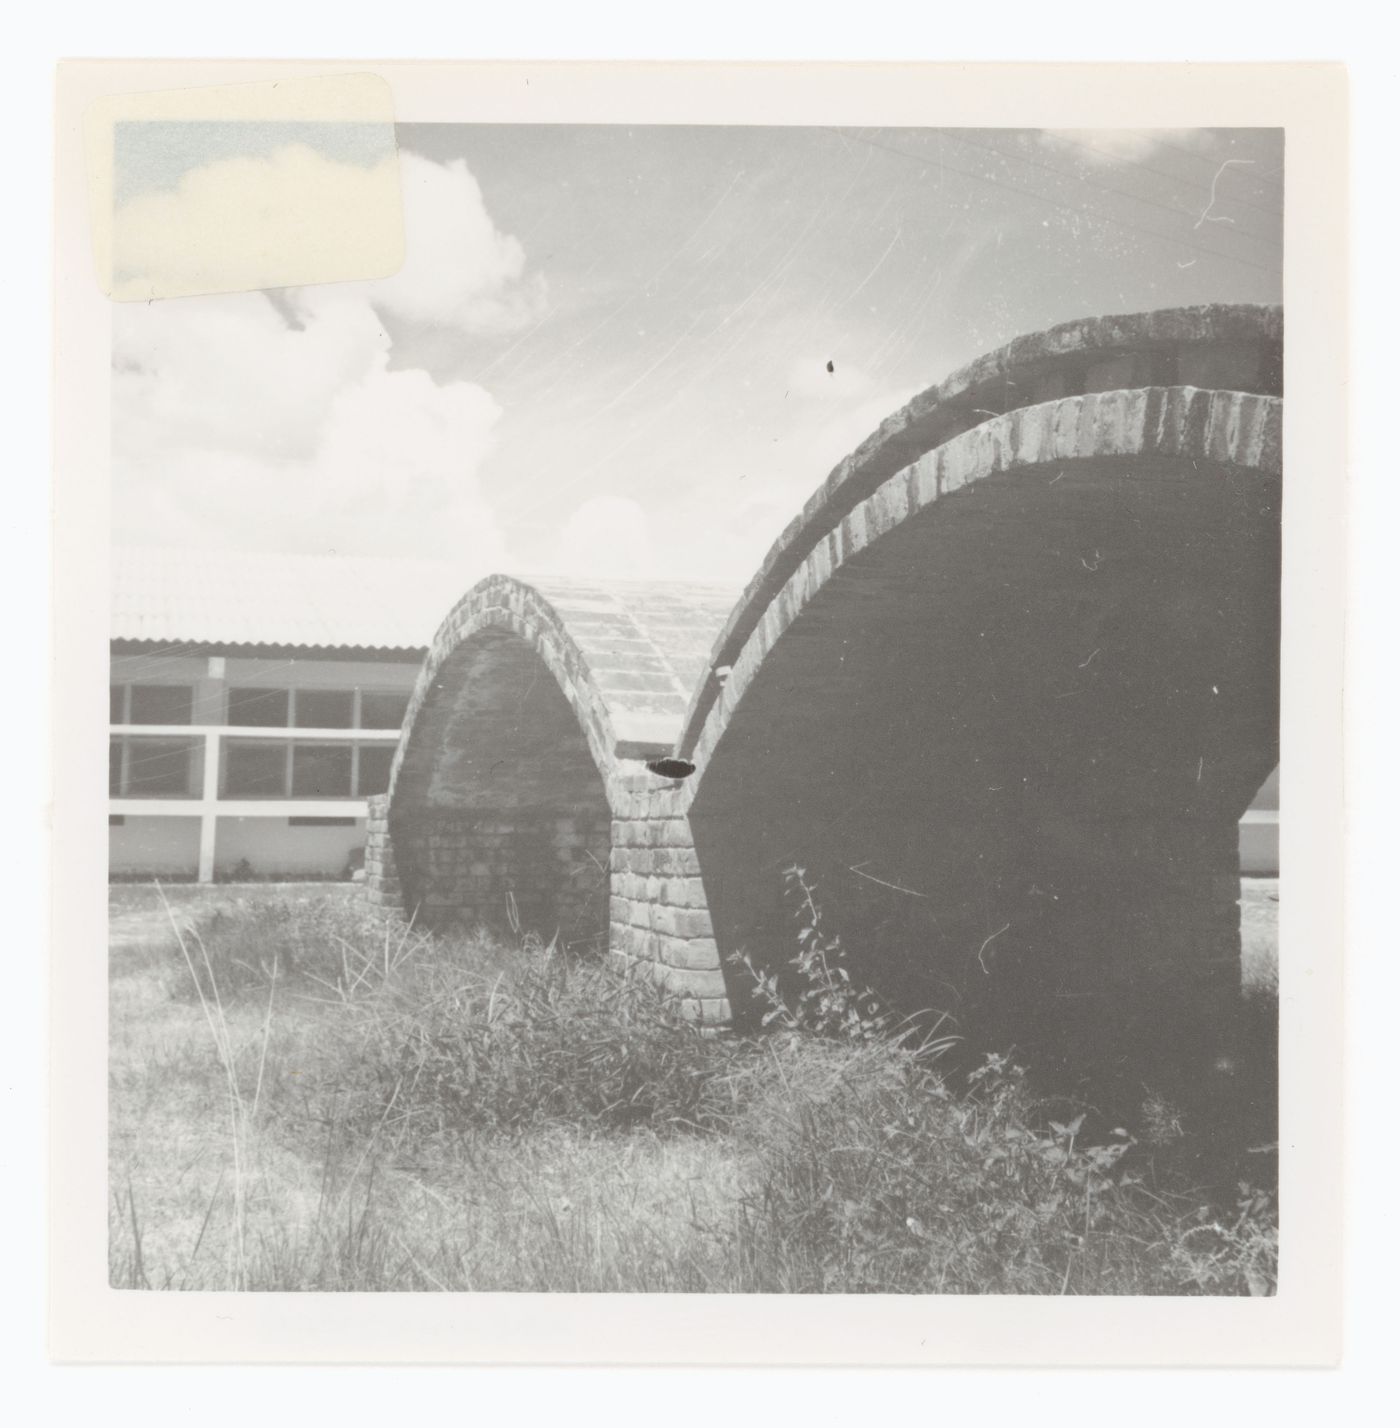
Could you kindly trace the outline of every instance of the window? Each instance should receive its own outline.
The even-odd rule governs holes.
[[[285,797],[287,792],[288,746],[282,742],[270,740],[230,740],[225,747],[224,785],[223,792],[225,797]]]
[[[392,744],[362,745],[359,749],[359,775],[357,792],[360,798],[387,792],[391,767],[395,749]]]
[[[353,752],[350,744],[312,744],[298,744],[294,751],[292,791],[294,797],[309,798],[329,798],[350,797],[352,793],[352,768]]]
[[[109,739],[109,796],[120,796],[122,789],[122,765],[124,741],[117,738]]]
[[[115,725],[129,722],[126,715],[126,685],[115,684],[110,686],[110,715],[109,722]]]
[[[409,694],[392,691],[362,691],[360,727],[370,729],[395,729],[401,727],[406,716]]]
[[[316,729],[353,728],[354,708],[354,693],[349,690],[323,690],[304,689],[296,691],[294,724],[298,727]]]
[[[290,708],[289,691],[285,689],[257,688],[230,688],[228,696],[228,723],[235,726],[250,727],[290,727]]]
[[[179,685],[132,685],[130,700],[130,722],[136,724],[159,725],[189,725],[192,721],[192,687]]]
[[[113,742],[126,744],[122,794],[128,797],[187,797],[193,795],[196,742],[190,740],[135,737]]]
[[[394,750],[392,745],[354,747],[349,741],[341,743],[229,738],[225,743],[222,796],[226,798],[283,798],[334,799],[366,796],[387,790],[389,770]]]

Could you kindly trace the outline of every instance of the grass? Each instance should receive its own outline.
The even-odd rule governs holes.
[[[1277,998],[1278,993],[1278,947],[1277,940],[1279,887],[1277,878],[1249,878],[1242,881],[1241,912],[1241,941],[1242,983],[1247,997],[1262,996]]]
[[[1083,1113],[1039,1101],[1022,1068],[995,1057],[954,1089],[935,1056],[883,1034],[814,1034],[784,1018],[762,1037],[706,1038],[643,985],[530,940],[510,947],[483,937],[438,939],[384,921],[336,888],[177,890],[166,909],[153,889],[115,888],[110,1073],[110,1279],[117,1287],[166,1289],[1177,1294],[1272,1292],[1278,1233],[1268,1185],[1211,1193],[1168,1171],[1172,1148],[1191,1133],[1166,1104],[1088,1145]]]

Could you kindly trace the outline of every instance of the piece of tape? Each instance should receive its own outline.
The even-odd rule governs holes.
[[[94,250],[99,285],[113,300],[133,301],[384,278],[400,269],[405,255],[402,199],[391,90],[383,79],[373,74],[351,74],[104,97],[84,116]]]

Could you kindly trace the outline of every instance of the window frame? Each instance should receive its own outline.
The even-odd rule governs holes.
[[[354,800],[358,765],[356,746],[348,740],[303,739],[294,742],[289,767],[290,799],[297,801],[309,801]],[[338,753],[343,750],[348,754],[348,766],[346,770],[346,791],[341,793],[297,792],[297,754],[298,750],[326,750]]]
[[[231,683],[226,689],[223,704],[223,725],[229,728],[247,728],[280,729],[292,727],[294,691],[291,687],[262,684],[237,685]],[[240,696],[253,695],[264,697],[272,694],[283,695],[286,701],[285,721],[266,723],[242,722],[235,719],[234,703]]]
[[[218,786],[219,801],[287,801],[290,797],[292,766],[291,741],[279,738],[242,738],[232,735],[220,740],[220,764]],[[279,792],[242,792],[231,789],[229,785],[230,756],[236,751],[256,748],[281,752],[281,787]]]
[[[347,689],[342,687],[296,688],[290,691],[289,708],[290,727],[294,729],[342,729],[355,732],[359,727],[360,705],[360,690],[356,687]],[[349,696],[348,723],[343,725],[312,721],[301,723],[301,706],[303,695],[330,695],[344,697]]]
[[[412,699],[413,689],[403,690],[385,686],[357,686],[356,729],[372,732],[385,732],[391,730],[401,730]],[[365,694],[391,697],[403,700],[403,712],[397,723],[384,725],[378,724],[370,725],[365,723],[363,710]]]
[[[126,716],[124,723],[129,725],[163,727],[195,728],[196,686],[188,681],[133,681],[126,684],[123,710]],[[182,720],[169,721],[165,720],[135,719],[136,698],[138,690],[177,690],[182,691],[187,697],[187,717]]]
[[[128,727],[139,723],[133,717],[136,689],[180,689],[188,695],[189,719],[172,724],[165,724],[160,721],[142,720],[139,724],[145,726],[154,724],[161,727],[198,727],[196,716],[196,705],[197,685],[189,679],[153,680],[109,680],[109,727]],[[119,693],[118,708],[114,717],[110,706],[110,698],[113,693]]]

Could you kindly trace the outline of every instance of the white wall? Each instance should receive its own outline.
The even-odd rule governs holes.
[[[198,867],[200,819],[188,817],[168,817],[126,816],[124,826],[109,828],[109,872],[113,874],[139,874],[157,876],[194,876]]]
[[[1239,839],[1241,871],[1243,875],[1277,877],[1279,869],[1279,771],[1277,767],[1262,786],[1240,824]]]
[[[241,860],[246,859],[256,874],[321,875],[339,876],[345,870],[350,853],[365,846],[365,819],[356,819],[351,827],[290,827],[285,817],[256,817],[252,818],[219,818],[217,828],[215,850],[215,876],[229,874]]]

